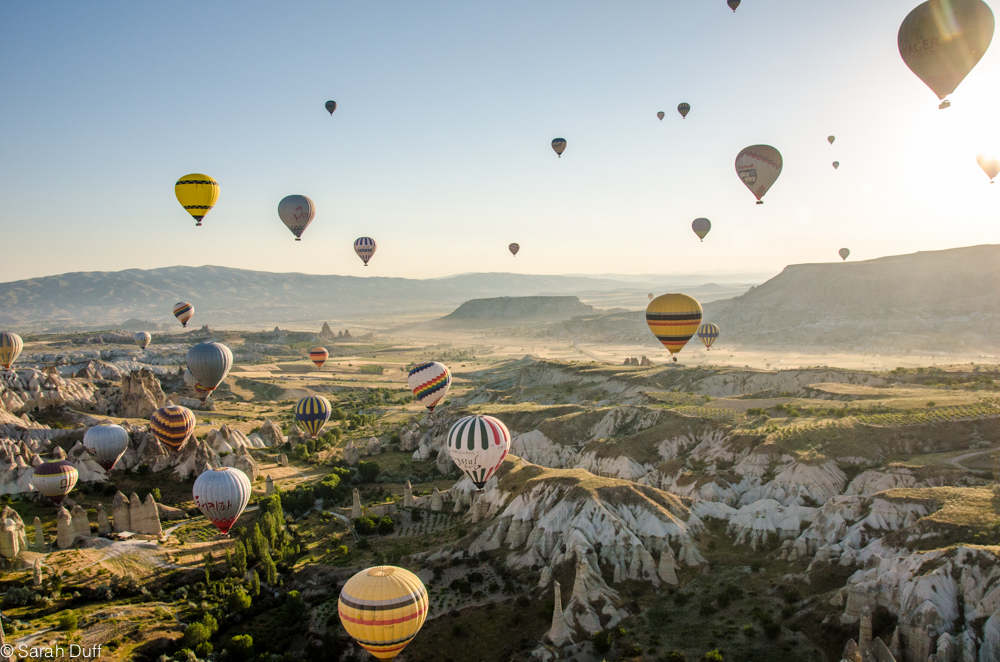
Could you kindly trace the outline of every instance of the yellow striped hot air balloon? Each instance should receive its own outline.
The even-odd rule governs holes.
[[[318,435],[330,417],[332,409],[330,403],[324,396],[307,396],[300,399],[294,407],[294,417],[297,423],[305,429],[314,438]]]
[[[192,434],[196,424],[195,417],[192,411],[184,407],[176,405],[167,405],[155,411],[150,418],[150,429],[154,436],[164,445],[173,451],[177,452]]]
[[[647,324],[658,340],[674,355],[681,351],[698,329],[704,316],[701,304],[694,298],[684,294],[672,293],[662,295],[652,300],[648,305],[646,312]],[[676,362],[676,356],[672,359]]]
[[[0,335],[0,364],[4,369],[9,370],[20,354],[23,348],[23,342],[19,335],[9,332],[2,332]]]
[[[203,217],[213,208],[219,197],[220,189],[218,182],[208,175],[197,173],[193,173],[180,178],[175,185],[175,194],[179,202],[184,208],[196,221],[196,226],[201,226]]]
[[[426,618],[429,605],[427,592],[421,580],[407,569],[391,566],[377,566],[359,572],[346,582],[339,596],[338,611],[343,627],[356,642],[379,660],[392,660],[398,656],[420,630]]]

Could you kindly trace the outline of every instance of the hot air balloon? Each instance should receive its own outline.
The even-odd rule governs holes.
[[[426,407],[433,412],[435,407],[445,398],[450,388],[452,377],[449,369],[444,364],[437,362],[427,362],[416,366],[408,373],[408,384],[415,397]]]
[[[720,330],[718,326],[712,323],[703,323],[698,329],[697,334],[707,349],[710,349],[720,334]]]
[[[850,254],[850,250],[847,248],[841,248],[838,252],[839,256],[841,257],[843,261],[847,261],[846,260]]]
[[[309,432],[311,437],[315,438],[329,419],[331,414],[331,406],[328,400],[321,396],[307,396],[300,399],[294,407],[294,416],[296,421]]]
[[[828,142],[832,145],[835,141],[835,136],[831,135],[827,137]]]
[[[981,0],[930,0],[919,5],[909,13],[900,26],[897,39],[899,52],[904,62],[942,101],[939,108],[947,108],[951,104],[944,98],[952,93],[981,59],[990,45],[994,31],[994,16],[988,5]]]
[[[251,493],[251,484],[249,478],[239,469],[228,467],[217,469],[208,469],[198,476],[193,487],[194,502],[205,516],[209,520],[226,536],[233,525],[239,518],[249,501]]]
[[[61,503],[66,495],[70,493],[80,477],[78,471],[68,460],[51,461],[46,461],[34,467],[32,483],[39,492],[57,505]]]
[[[173,309],[173,313],[178,320],[182,323],[182,326],[186,328],[186,325],[193,315],[195,310],[192,304],[185,302],[178,302]]]
[[[195,429],[195,417],[192,411],[184,407],[176,405],[168,405],[156,410],[150,417],[150,429],[156,439],[173,451],[178,451]]]
[[[711,229],[711,223],[709,219],[705,218],[696,218],[691,225],[694,232],[702,241]]]
[[[741,0],[727,0],[728,5],[733,11],[735,13],[737,8],[741,4]]]
[[[12,365],[17,359],[23,348],[23,342],[19,335],[9,332],[2,332],[0,335],[0,364],[5,370],[10,370]]]
[[[219,197],[220,189],[218,182],[208,175],[196,173],[187,175],[179,179],[175,185],[175,194],[179,202],[196,221],[196,226],[201,226],[203,217],[213,208]]]
[[[777,149],[767,145],[754,145],[744,149],[738,154],[735,164],[738,176],[757,199],[757,204],[763,204],[762,198],[776,181],[781,172],[783,163],[781,155]]]
[[[672,293],[659,296],[649,303],[646,312],[646,320],[650,329],[659,341],[674,355],[681,351],[700,326],[703,315],[702,305],[695,298],[682,294]],[[676,356],[672,359],[676,362]]]
[[[1000,172],[1000,159],[983,154],[979,154],[977,157],[977,162],[990,179],[990,183],[994,183],[994,179]]]
[[[326,348],[318,346],[313,348],[309,352],[309,359],[315,364],[317,368],[322,368],[329,356],[329,352]]]
[[[134,336],[134,341],[140,349],[145,349],[151,341],[151,335],[147,332],[137,332]]]
[[[482,490],[484,486],[500,466],[507,455],[511,444],[510,434],[506,426],[494,417],[481,415],[463,417],[453,424],[448,434],[447,442],[450,456],[455,465],[467,475],[478,490]]]
[[[665,112],[661,111],[660,111],[656,113],[656,115],[661,122],[665,116]]]
[[[337,101],[330,100],[325,103],[325,107],[328,112],[332,116],[337,108]]]
[[[566,148],[567,144],[566,140],[562,138],[556,138],[551,142],[552,149],[556,152],[560,159],[562,154]]]
[[[364,262],[364,266],[368,266],[368,263],[376,251],[377,247],[375,240],[369,237],[359,237],[354,243],[354,249],[356,253]]]
[[[377,566],[360,571],[347,581],[341,591],[338,602],[338,613],[343,627],[356,642],[379,660],[394,660],[419,632],[426,618],[429,607],[428,594],[422,582],[416,575],[402,568],[391,566]]]
[[[233,364],[233,356],[231,351],[226,345],[216,342],[200,343],[190,348],[186,356],[186,363],[197,382],[195,388],[202,400],[206,399],[210,393],[218,387],[226,377]]]
[[[835,170],[838,169],[840,164],[839,161],[834,161],[832,164],[832,165]]]
[[[520,249],[519,244],[515,243],[511,243],[508,247],[509,250],[513,256],[516,256]]]
[[[129,434],[124,428],[118,425],[109,423],[96,425],[87,430],[84,436],[83,443],[88,453],[92,455],[97,462],[105,471],[110,472],[127,449],[129,441]]]
[[[280,201],[278,207],[278,214],[280,219],[296,237],[296,241],[300,241],[303,233],[315,217],[316,209],[312,199],[302,195],[288,195]]]
[[[680,103],[677,108],[678,111],[681,115],[683,119],[686,119],[687,114],[690,112],[690,104],[686,103]]]
[[[649,293],[648,295],[648,299],[651,301],[654,297],[654,295],[653,293]]]

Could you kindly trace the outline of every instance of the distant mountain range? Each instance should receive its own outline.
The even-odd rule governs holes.
[[[432,318],[448,312],[470,299],[512,296],[575,295],[588,302],[608,308],[624,306],[638,308],[644,305],[645,293],[669,290],[663,282],[639,282],[579,276],[554,276],[501,273],[479,273],[426,280],[262,272],[211,266],[104,272],[80,272],[0,284],[0,325],[6,328],[65,330],[75,328],[111,328],[129,321],[144,320],[156,325],[176,325],[171,307],[178,301],[192,302],[196,311],[192,324],[238,325],[264,328],[279,323],[310,322],[318,320],[376,319],[397,316]],[[744,292],[750,282],[716,281],[704,286],[707,299]]]
[[[506,297],[470,300],[464,303],[452,313],[442,318],[429,323],[435,326],[479,328],[486,326],[491,328],[520,325],[541,322],[548,323],[567,320],[577,316],[594,314],[594,307],[583,303],[575,296],[535,296],[531,297]]]

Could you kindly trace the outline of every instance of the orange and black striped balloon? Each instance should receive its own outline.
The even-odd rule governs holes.
[[[317,368],[322,368],[329,356],[329,353],[327,349],[321,346],[313,347],[309,352],[309,359],[315,364]]]
[[[171,450],[178,451],[193,432],[195,427],[195,417],[192,411],[184,407],[175,405],[168,405],[155,411],[150,418],[150,429],[157,439]]]
[[[646,311],[647,324],[655,336],[673,355],[679,352],[697,331],[703,318],[703,310],[701,304],[694,298],[683,294],[673,293],[659,296],[650,302]]]

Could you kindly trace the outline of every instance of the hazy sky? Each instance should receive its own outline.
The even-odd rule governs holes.
[[[837,249],[850,246],[853,259],[1000,241],[1000,185],[990,185],[974,159],[979,150],[999,153],[1000,45],[995,43],[942,112],[933,93],[904,66],[896,47],[897,27],[917,0],[745,0],[734,16],[723,0],[440,2],[10,2],[0,5],[0,218],[5,238],[0,281],[72,271],[211,264],[272,271],[430,277],[473,271],[541,273],[634,273],[779,269],[789,263],[838,260]],[[733,171],[737,151],[752,143],[771,143],[784,154],[784,172],[759,207]],[[199,229],[177,202],[172,188],[178,176],[205,172],[221,182],[221,199]],[[277,201],[291,193],[307,194],[318,204],[317,218],[299,243],[277,218]],[[366,270],[351,248],[362,234],[378,240],[378,251]],[[713,231],[701,245],[689,227],[698,215],[712,219]],[[561,160],[548,145],[555,136],[569,140]],[[674,109],[684,100],[693,107],[686,121]],[[340,104],[333,118],[322,107],[328,98]],[[505,247],[516,240],[522,251],[513,259]]]

